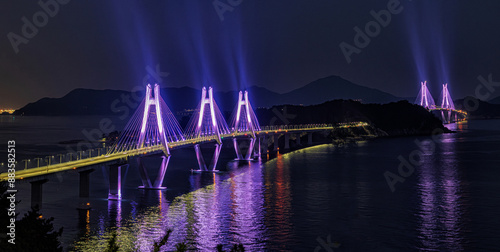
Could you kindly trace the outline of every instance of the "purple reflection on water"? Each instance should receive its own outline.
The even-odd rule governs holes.
[[[265,228],[263,221],[264,217],[263,207],[264,203],[264,188],[262,170],[260,164],[256,164],[253,169],[247,169],[244,173],[232,177],[231,180],[232,221],[230,227],[233,243],[254,244],[258,241],[262,241]],[[263,248],[256,245],[252,245],[252,250],[262,250]]]
[[[420,233],[419,237],[421,245],[420,250],[429,251],[459,251],[463,250],[464,235],[462,230],[463,212],[460,178],[458,172],[458,163],[456,155],[455,141],[457,136],[453,134],[442,134],[436,144],[436,148],[431,155],[423,155],[422,160],[422,165],[419,167],[420,173],[418,185],[418,191],[421,201],[420,210],[418,214],[420,221],[418,229]]]
[[[111,226],[121,227],[122,216],[121,201],[122,200],[108,200],[108,216],[110,216],[110,221],[112,225]]]
[[[230,178],[222,181],[219,174],[207,173],[192,174],[191,183],[195,185],[205,184],[209,179],[213,182],[207,186],[175,198],[172,202],[168,203],[159,191],[159,206],[152,207],[138,214],[130,231],[135,238],[136,250],[141,251],[151,251],[154,242],[161,240],[168,228],[173,230],[167,243],[161,251],[175,251],[175,243],[186,242],[189,248],[199,251],[214,251],[218,244],[224,244],[227,250],[232,244],[243,243],[247,251],[262,251],[265,238],[264,213],[264,199],[263,195],[264,189],[262,165],[258,163],[251,163],[238,166],[237,162],[229,163]]]

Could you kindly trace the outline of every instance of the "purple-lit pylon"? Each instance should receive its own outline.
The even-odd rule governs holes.
[[[137,160],[139,171],[143,185],[141,188],[152,189],[164,189],[162,185],[170,158],[170,153],[163,123],[162,113],[160,105],[161,99],[159,89],[159,85],[155,83],[154,94],[152,94],[151,84],[147,84],[146,91],[144,111],[141,127],[140,135],[138,140],[137,147],[139,149],[144,147],[144,143],[146,139],[146,133],[148,128],[156,132],[156,134],[151,134],[151,137],[156,139],[163,147],[164,154],[162,157],[162,161],[155,181],[152,183],[143,161],[143,157],[138,157]],[[156,124],[152,125],[147,125],[155,122],[149,119],[150,115],[156,118]],[[154,107],[154,113],[151,113],[151,107]]]
[[[139,149],[145,146],[144,145],[147,128],[146,127],[151,120],[148,120],[150,113],[150,107],[154,105],[156,117],[156,125],[152,125],[152,129],[153,128],[157,127],[158,135],[155,137],[160,140],[162,145],[163,145],[165,154],[169,157],[170,153],[167,143],[167,141],[163,124],[162,114],[160,108],[160,98],[159,85],[155,83],[154,92],[154,97],[151,92],[152,91],[150,83],[148,84],[146,89],[146,93],[144,111],[141,129],[140,134],[137,145],[138,150]]]
[[[209,106],[209,110],[211,122],[210,122],[212,127],[211,131],[207,132],[210,134],[211,133],[216,135],[217,137],[217,141],[221,143],[220,133],[217,122],[215,112],[213,95],[213,91],[212,87],[209,87],[208,94],[208,98],[207,96],[207,92],[205,87],[203,87],[202,92],[202,96],[200,106],[200,112],[199,114],[197,126],[195,131],[196,133],[196,137],[200,137],[202,133],[202,128],[204,120],[203,119],[206,112],[205,108],[207,104]]]
[[[239,93],[237,106],[236,113],[234,120],[232,120],[232,131],[236,133],[239,132],[251,132],[252,135],[255,136],[255,131],[260,131],[260,126],[258,122],[257,118],[250,104],[248,97],[248,92],[246,91],[243,93],[241,90]]]
[[[448,84],[446,83],[447,84],[443,84],[443,87],[441,99],[441,108],[454,110],[455,108],[454,103],[448,90]]]
[[[236,160],[251,160],[252,151],[254,150],[256,139],[255,131],[260,131],[260,126],[258,122],[257,118],[250,104],[247,91],[244,92],[240,91],[238,96],[238,100],[235,115],[233,112],[231,128],[234,134],[235,133],[249,132],[245,135],[250,136],[250,141],[246,155],[244,158],[239,147],[237,137],[233,138],[233,145],[237,156]]]
[[[415,104],[417,104],[427,109],[431,109],[435,108],[435,104],[434,100],[427,87],[427,82],[425,81],[423,82],[421,82],[421,88],[417,97]]]
[[[162,185],[170,157],[170,152],[168,143],[183,141],[184,137],[179,124],[165,102],[160,95],[160,86],[156,83],[153,89],[149,83],[146,88],[146,95],[114,144],[107,153],[109,155],[117,154],[128,155],[141,155],[137,157],[138,166],[144,188],[158,189],[162,189]],[[148,155],[162,150],[162,162],[154,183],[151,183],[148,173],[142,161],[144,158],[142,155]]]
[[[214,99],[212,87],[209,87],[207,93],[207,89],[203,86],[200,104],[197,108],[198,112],[194,113],[189,123],[185,134],[187,139],[199,142],[207,142],[212,140],[216,140],[214,154],[208,169],[201,151],[200,145],[197,142],[194,146],[199,166],[199,171],[208,171],[206,170],[216,171],[216,166],[222,146],[222,139],[221,135],[230,133],[229,129],[225,120]]]
[[[441,108],[447,110],[446,112],[442,110],[441,111],[442,121],[445,122],[449,123],[451,122],[451,118],[452,110],[455,110],[455,106],[448,89],[448,83],[444,84],[443,83],[443,87],[441,95]]]

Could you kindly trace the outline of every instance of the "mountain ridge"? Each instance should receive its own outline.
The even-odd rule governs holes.
[[[262,107],[270,107],[283,104],[298,105],[308,105],[317,104],[336,99],[351,99],[361,101],[365,103],[387,103],[404,99],[376,89],[370,88],[355,84],[338,76],[332,75],[314,81],[300,88],[281,94],[271,91],[264,87],[254,86],[247,87],[253,108]],[[144,91],[132,93],[124,90],[106,89],[102,90],[78,88],[59,98],[42,98],[35,102],[29,103],[15,112],[15,114],[32,115],[107,115],[116,114],[120,107],[128,105],[131,110],[136,108],[138,101],[130,101],[132,97],[144,97]],[[161,88],[162,97],[174,113],[182,110],[195,108],[199,102],[201,90],[185,86],[183,87],[167,87]],[[232,111],[237,100],[238,91],[215,91],[214,96],[220,108],[225,111]]]

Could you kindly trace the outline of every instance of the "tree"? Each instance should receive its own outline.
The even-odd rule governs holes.
[[[175,252],[183,252],[187,251],[187,244],[183,242],[181,243],[179,243],[175,245],[176,249]]]
[[[117,252],[119,249],[118,245],[116,243],[117,232],[113,232],[112,236],[108,242],[108,245],[105,251],[106,252]]]
[[[242,243],[238,243],[240,244],[234,244],[233,246],[230,250],[230,252],[243,252],[245,251],[244,247]],[[218,244],[216,247],[217,252],[224,252],[223,247],[223,245],[222,244]]]
[[[54,231],[53,222],[54,218],[45,218],[40,214],[38,206],[30,208],[32,209],[26,213],[22,219],[17,222],[16,235],[16,251],[45,252],[43,251],[63,252],[60,241],[58,239],[62,234],[63,230],[62,226],[58,231]]]
[[[168,241],[170,235],[172,231],[173,230],[169,230],[171,229],[167,230],[163,238],[158,242],[154,242],[153,247],[153,252],[159,252],[162,246],[164,246]]]

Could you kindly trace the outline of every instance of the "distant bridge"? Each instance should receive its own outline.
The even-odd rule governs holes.
[[[47,182],[47,175],[70,170],[77,170],[80,174],[80,197],[89,197],[89,174],[93,171],[92,166],[99,165],[106,165],[110,166],[109,175],[109,189],[108,200],[121,200],[121,169],[128,166],[129,158],[134,156],[137,161],[142,182],[142,188],[151,189],[163,189],[162,185],[171,155],[170,150],[179,148],[194,147],[198,164],[198,171],[217,171],[216,167],[222,147],[222,139],[231,139],[236,155],[236,160],[249,160],[260,159],[263,148],[268,148],[268,140],[273,138],[274,150],[278,150],[278,140],[280,136],[284,136],[284,149],[289,149],[290,136],[295,135],[296,142],[300,145],[301,135],[308,135],[308,144],[312,145],[312,134],[316,132],[327,131],[340,128],[350,128],[368,126],[366,122],[359,122],[335,125],[321,124],[270,126],[261,127],[249,101],[247,92],[239,92],[238,103],[231,117],[229,127],[213,97],[212,87],[202,89],[201,100],[191,118],[184,132],[176,119],[160,95],[159,86],[155,84],[154,89],[149,84],[146,89],[146,96],[113,145],[104,151],[98,150],[94,157],[91,149],[85,157],[82,153],[73,160],[63,160],[61,155],[58,164],[53,155],[40,164],[41,159],[38,159],[37,167],[28,168],[28,161],[24,161],[24,167],[18,166],[16,170],[15,179],[29,181],[32,185],[32,205],[42,205],[42,184]],[[143,162],[143,157],[154,155],[161,157],[162,161],[154,181],[152,181]],[[201,147],[205,144],[215,144],[213,156],[208,165],[202,154]],[[238,142],[243,140],[249,143],[247,149],[242,151]],[[8,180],[8,173],[1,173],[0,180]]]
[[[442,92],[440,96],[441,100],[441,105],[439,106],[435,104],[434,100],[427,87],[427,82],[421,82],[421,88],[417,97],[415,103],[427,109],[437,115],[441,119],[443,123],[449,123],[466,120],[467,116],[467,112],[462,110],[456,110],[455,106],[448,89],[448,84],[443,84]]]

